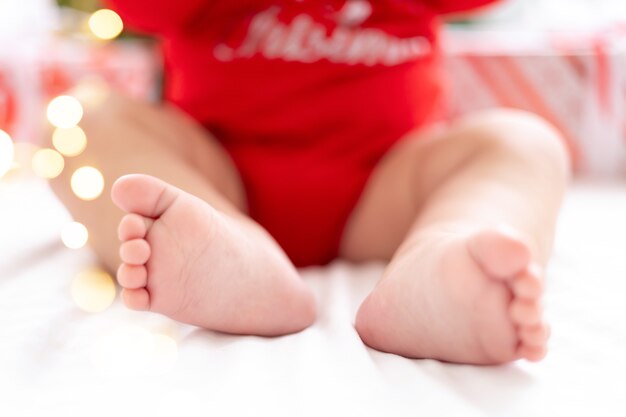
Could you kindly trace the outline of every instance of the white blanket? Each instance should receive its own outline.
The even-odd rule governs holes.
[[[501,416],[570,415],[625,416],[626,408],[626,184],[578,183],[569,193],[560,222],[554,258],[550,266],[545,312],[554,329],[548,357],[538,365],[521,362],[499,367],[480,367],[445,364],[430,360],[411,360],[365,348],[353,327],[354,312],[383,271],[379,264],[353,266],[339,261],[326,268],[312,268],[302,272],[307,282],[315,291],[321,309],[317,324],[298,334],[275,338],[230,336],[181,325],[158,315],[127,311],[118,300],[104,313],[84,313],[75,306],[70,293],[70,282],[79,271],[95,261],[88,249],[76,251],[64,248],[59,239],[61,227],[70,219],[42,183],[33,181],[0,181],[0,416],[53,416],[182,415],[223,416],[233,415],[310,416]]]

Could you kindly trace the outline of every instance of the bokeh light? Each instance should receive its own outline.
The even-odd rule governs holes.
[[[15,151],[13,142],[9,135],[4,131],[0,129],[0,177],[1,177],[12,168],[14,160]]]
[[[100,9],[93,13],[89,19],[88,25],[93,34],[98,38],[105,40],[111,40],[118,36],[123,31],[123,24],[122,20],[118,14],[112,10],[108,9]]]
[[[134,324],[121,324],[107,330],[93,343],[92,358],[94,366],[101,372],[108,375],[122,376],[133,375],[162,375],[175,369],[178,358],[178,347],[175,339],[166,335],[148,330],[141,326]]]
[[[87,243],[89,234],[87,228],[82,224],[78,222],[71,222],[63,228],[61,235],[61,239],[65,246],[71,249],[80,249]]]
[[[110,93],[110,88],[106,81],[104,81],[100,76],[91,75],[81,79],[79,83],[71,90],[72,96],[79,100],[84,108],[93,108],[98,106],[104,102]]]
[[[93,167],[85,166],[76,170],[71,177],[71,188],[75,195],[81,199],[87,201],[96,199],[102,194],[104,187],[104,179],[100,171]]]
[[[73,157],[78,155],[84,151],[87,143],[87,139],[83,130],[78,125],[70,128],[56,128],[53,134],[52,141],[55,148],[63,155],[69,157]]]
[[[33,170],[36,175],[42,178],[51,179],[60,175],[64,168],[64,159],[57,151],[47,148],[36,150],[32,158],[31,165]]]
[[[56,127],[61,128],[70,128],[76,126],[82,118],[83,114],[83,110],[82,106],[78,100],[71,96],[63,95],[55,98],[49,103],[47,110],[47,116],[50,123]]]
[[[170,371],[175,367],[178,357],[178,349],[176,341],[172,337],[162,334],[152,334],[153,340],[153,345],[148,357],[148,367],[147,372],[154,375],[159,375],[164,374]]]
[[[152,348],[153,342],[150,332],[140,326],[132,324],[122,324],[106,331],[94,342],[92,353],[93,366],[103,374],[115,376],[122,376],[143,374],[146,368],[147,362],[147,356]]]
[[[75,303],[81,310],[92,313],[100,312],[106,310],[114,301],[116,294],[116,290],[114,282],[110,275],[101,269],[95,268],[90,268],[80,272],[73,280],[71,286],[71,296]]]

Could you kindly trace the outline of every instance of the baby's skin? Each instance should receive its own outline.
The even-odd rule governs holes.
[[[541,311],[546,265],[550,256],[558,212],[569,176],[569,159],[560,135],[548,123],[533,115],[515,110],[491,110],[468,116],[449,124],[408,133],[378,162],[343,231],[338,257],[351,262],[382,261],[387,264],[380,281],[360,306],[353,324],[364,343],[372,348],[413,358],[428,358],[467,364],[501,364],[524,358],[535,362],[546,355],[549,329]],[[287,255],[263,226],[247,215],[246,193],[239,172],[220,142],[195,121],[169,105],[151,105],[112,93],[102,105],[86,109],[81,125],[90,141],[83,154],[66,160],[66,170],[51,182],[52,188],[77,221],[85,224],[90,231],[90,243],[105,267],[116,272],[125,304],[132,309],[158,312],[178,321],[225,333],[276,336],[301,331],[316,322],[316,299]],[[77,199],[70,187],[72,171],[97,161],[113,199],[101,198],[87,202]]]
[[[127,175],[115,182],[112,193],[113,201],[127,213],[119,227],[121,266],[118,272],[119,283],[124,287],[122,296],[127,306],[133,309],[159,312],[179,321],[224,332],[275,335],[297,331],[312,323],[315,313],[313,297],[286,258],[265,234],[250,232],[246,225],[217,211],[203,201],[154,177],[143,175]],[[406,244],[390,266],[384,278],[363,304],[357,316],[356,327],[364,341],[372,347],[408,356],[477,364],[503,363],[519,358],[539,361],[545,354],[549,330],[542,318],[541,303],[543,275],[539,266],[532,262],[528,244],[514,230],[478,229],[471,231],[433,231],[416,242]]]

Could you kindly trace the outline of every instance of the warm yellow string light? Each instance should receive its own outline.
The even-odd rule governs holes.
[[[112,10],[108,9],[99,9],[90,16],[88,23],[91,32],[98,38],[104,40],[110,40],[116,38],[123,31],[123,24],[122,20],[118,14]]]
[[[110,93],[110,86],[99,76],[90,75],[81,79],[79,83],[71,90],[72,96],[79,100],[84,109],[94,108],[102,104],[106,100]]]
[[[56,128],[53,133],[52,142],[55,148],[63,155],[69,157],[73,157],[82,153],[86,147],[87,143],[87,139],[83,130],[78,125],[70,128]]]
[[[55,97],[49,104],[47,108],[47,116],[50,123],[59,128],[71,128],[77,125],[83,117],[83,109],[81,103],[74,97],[66,95],[60,95],[62,96]]]
[[[52,149],[44,148],[36,151],[32,158],[31,165],[33,170],[36,175],[42,178],[49,179],[55,178],[60,175],[64,168],[64,159],[58,152]]]
[[[61,239],[65,246],[71,249],[78,249],[84,247],[88,240],[88,231],[86,227],[82,224],[78,222],[71,222],[64,227],[61,234]]]
[[[76,170],[73,174],[70,181],[71,189],[78,198],[89,201],[97,198],[102,194],[104,187],[104,177],[98,169],[90,166],[85,166]]]
[[[153,334],[153,345],[148,355],[149,360],[148,361],[147,373],[155,375],[161,375],[171,371],[175,368],[178,357],[178,347],[175,339],[167,335],[155,333],[157,334]]]
[[[175,368],[178,357],[178,347],[175,339],[162,333],[149,331],[141,326],[130,324],[121,324],[106,331],[93,345],[92,358],[94,366],[105,374],[122,376],[135,374],[144,375],[162,375],[171,371]]]
[[[106,310],[114,301],[116,294],[116,290],[114,282],[110,275],[101,269],[95,268],[89,268],[79,273],[72,282],[71,287],[71,292],[72,298],[77,306],[84,311],[94,313]]]

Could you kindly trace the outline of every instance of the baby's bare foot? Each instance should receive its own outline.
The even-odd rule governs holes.
[[[113,186],[112,197],[116,205],[128,213],[120,223],[119,234],[121,241],[120,253],[123,263],[118,272],[118,280],[123,289],[122,296],[126,305],[133,309],[159,312],[176,320],[214,330],[243,334],[276,335],[299,331],[311,324],[315,317],[315,306],[312,294],[299,277],[295,269],[275,243],[257,226],[218,212],[205,202],[162,181],[146,175],[128,175],[119,179]]]
[[[549,329],[543,320],[540,302],[543,278],[539,266],[532,263],[528,245],[511,232],[491,229],[469,234],[453,234],[432,233],[404,250],[391,264],[380,283],[362,304],[356,317],[356,328],[364,342],[373,348],[415,358],[430,358],[453,362],[476,364],[496,364],[509,362],[521,358],[537,361],[545,356]]]

